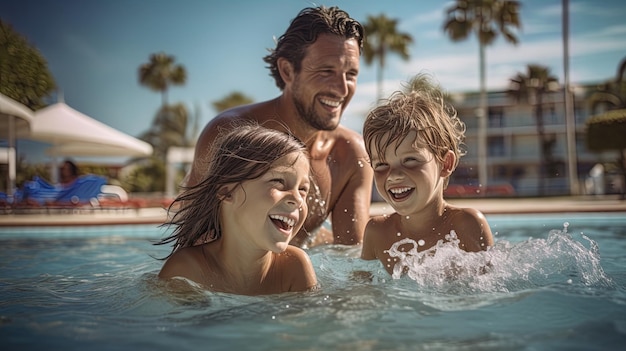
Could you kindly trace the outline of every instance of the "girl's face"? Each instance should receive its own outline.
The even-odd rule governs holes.
[[[286,249],[290,241],[301,228],[307,216],[308,210],[306,199],[310,187],[309,174],[309,161],[305,154],[298,152],[293,152],[275,161],[268,172],[256,179],[245,181],[232,192],[232,198],[224,201],[233,204],[228,208],[233,210],[229,218],[234,218],[236,229],[232,234],[239,236],[254,243],[262,249],[279,253]]]
[[[432,153],[426,146],[420,147],[419,139],[416,148],[414,145],[416,141],[417,133],[413,131],[400,143],[397,149],[392,145],[388,146],[384,153],[384,161],[378,158],[376,149],[371,144],[372,156],[371,164],[374,170],[374,177],[377,190],[384,199],[388,203],[401,215],[407,215],[418,212],[430,204],[440,199],[443,189],[442,168]]]

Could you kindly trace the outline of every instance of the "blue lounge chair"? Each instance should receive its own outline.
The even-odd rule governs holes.
[[[33,205],[40,205],[42,206],[50,202],[54,202],[59,192],[60,188],[54,186],[38,176],[34,176],[33,180],[25,182],[23,190],[22,198],[20,202],[24,202]]]
[[[56,194],[55,203],[60,204],[70,204],[74,205],[85,204],[90,204],[93,199],[97,199],[101,192],[101,188],[107,181],[105,177],[94,175],[84,175],[79,177],[68,187],[63,188]]]
[[[36,175],[33,180],[25,183],[23,191],[23,203],[31,205],[47,206],[62,205],[80,205],[89,204],[93,199],[97,199],[101,192],[101,188],[107,181],[105,177],[94,175],[84,175],[79,177],[70,185],[66,187],[52,185]]]

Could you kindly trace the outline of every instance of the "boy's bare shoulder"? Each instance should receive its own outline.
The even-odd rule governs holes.
[[[387,250],[395,238],[389,235],[391,228],[396,227],[396,223],[398,219],[398,214],[395,213],[390,215],[386,215],[374,216],[370,218],[365,228],[361,258],[368,260],[379,258],[383,250]]]
[[[453,220],[455,224],[468,225],[485,223],[486,219],[483,213],[475,208],[468,207],[464,207],[448,206],[449,215]]]
[[[375,228],[382,226],[388,226],[392,223],[396,223],[398,215],[397,213],[391,213],[393,214],[388,214],[372,216],[369,221],[368,224]]]
[[[452,225],[463,247],[468,251],[476,251],[483,250],[494,244],[492,233],[487,220],[482,212],[474,208],[470,208],[450,207],[449,210],[453,212],[451,217],[452,221]]]

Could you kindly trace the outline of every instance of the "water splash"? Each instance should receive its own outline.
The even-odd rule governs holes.
[[[325,217],[326,212],[327,210],[326,206],[326,202],[323,197],[320,189],[318,185],[314,182],[312,182],[312,192],[308,194],[307,201],[309,214],[315,214],[316,216]]]
[[[498,240],[494,246],[485,251],[468,253],[459,248],[459,241],[454,230],[447,237],[447,241],[441,240],[431,249],[418,252],[419,243],[409,239],[400,240],[389,249],[389,255],[399,258],[392,275],[394,279],[407,278],[418,283],[420,290],[433,290],[437,292],[458,293],[509,292],[556,285],[587,287],[592,286],[610,287],[613,283],[604,272],[600,264],[600,256],[597,243],[583,234],[573,235],[567,232],[568,223],[564,223],[562,230],[551,230],[546,238],[530,238],[525,241],[513,244],[505,240]],[[414,245],[410,250],[399,251],[401,245]]]

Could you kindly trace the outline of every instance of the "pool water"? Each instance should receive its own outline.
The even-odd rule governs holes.
[[[186,294],[155,278],[163,262],[153,258],[166,256],[169,249],[151,244],[166,234],[164,230],[151,225],[63,228],[0,228],[0,350],[249,350],[619,350],[626,344],[626,216],[622,214],[563,214],[544,215],[488,215],[496,241],[495,247],[483,253],[464,253],[450,244],[439,247],[435,255],[407,254],[403,261],[407,273],[396,279],[385,272],[380,262],[359,260],[359,248],[343,246],[316,247],[308,251],[317,272],[320,288],[314,292],[252,297],[207,292],[190,286]]]

